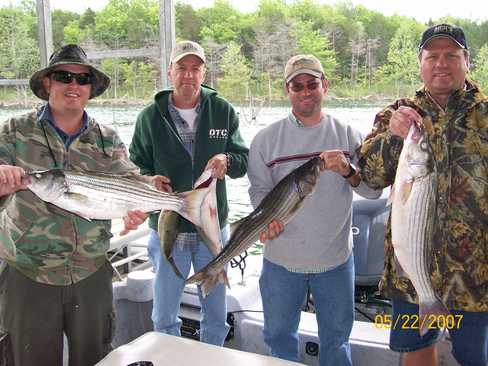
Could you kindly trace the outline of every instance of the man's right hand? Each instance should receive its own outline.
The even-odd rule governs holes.
[[[26,172],[20,167],[8,165],[0,165],[0,196],[8,195],[14,193],[19,190],[23,189],[27,189],[26,181],[24,179]]]
[[[419,113],[410,107],[402,106],[393,113],[389,123],[389,127],[391,134],[401,137],[404,139],[407,137],[410,127],[413,122],[420,126],[423,120]]]

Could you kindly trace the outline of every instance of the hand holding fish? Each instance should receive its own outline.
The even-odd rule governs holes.
[[[220,153],[212,157],[208,162],[204,170],[212,169],[212,177],[215,178],[220,179],[224,179],[227,172],[227,156],[224,154]]]
[[[124,229],[120,233],[121,236],[126,235],[129,231],[133,230],[137,230],[140,225],[146,220],[149,215],[139,210],[132,210],[134,211],[129,211],[123,219],[124,223]],[[156,176],[149,177],[154,186],[157,190],[165,192],[170,193],[172,192],[172,188],[170,185],[170,179],[165,176],[159,175],[154,175]]]
[[[343,176],[349,175],[349,161],[342,150],[329,150],[321,153],[320,156],[322,162],[320,166],[321,171],[330,170],[335,172]]]
[[[283,231],[284,229],[284,225],[281,220],[276,219],[272,221],[271,221],[265,230],[264,230],[260,233],[259,240],[262,242],[260,243],[264,243],[268,240],[272,240],[279,236]]]
[[[0,197],[6,195],[11,194],[19,190],[23,189],[27,189],[27,182],[24,177],[25,177],[25,171],[20,167],[13,166],[9,165],[0,165]]]
[[[134,211],[129,211],[125,217],[123,217],[124,225],[124,229],[120,232],[120,236],[124,236],[130,232],[128,231],[135,230],[146,220],[149,215],[139,210],[132,210]]]
[[[152,182],[154,186],[157,190],[169,193],[173,192],[172,191],[172,187],[170,186],[171,180],[165,176],[160,175],[156,175],[152,177],[151,178]]]
[[[422,118],[419,113],[410,107],[402,106],[392,114],[389,126],[391,134],[401,137],[404,139],[407,137],[411,125],[414,121],[419,127],[422,123]]]

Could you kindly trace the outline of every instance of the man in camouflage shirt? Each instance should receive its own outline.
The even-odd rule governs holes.
[[[63,331],[68,338],[70,366],[92,366],[110,350],[113,322],[112,293],[112,268],[106,257],[111,231],[110,221],[93,220],[89,221],[42,201],[25,187],[29,180],[25,173],[29,170],[42,170],[54,168],[100,171],[115,173],[124,172],[138,173],[139,169],[128,160],[126,149],[115,131],[96,122],[84,110],[88,100],[102,94],[109,85],[109,77],[89,64],[84,50],[75,45],[66,45],[53,54],[47,67],[35,73],[30,80],[30,86],[34,94],[48,103],[30,113],[10,119],[0,125],[0,256],[2,260],[0,271],[0,331],[3,332],[0,359],[19,366],[61,366],[63,359]]]
[[[430,265],[431,281],[438,298],[442,300],[456,321],[449,330],[453,346],[453,356],[463,365],[486,365],[488,349],[488,100],[475,83],[466,78],[469,67],[469,55],[464,33],[461,28],[447,24],[440,24],[427,29],[423,34],[419,49],[420,73],[424,85],[413,98],[398,100],[377,114],[372,133],[366,138],[359,153],[359,162],[362,178],[370,187],[381,188],[392,185],[403,141],[412,123],[420,123],[425,126],[432,146],[438,175],[436,225],[434,233]],[[391,240],[391,229],[389,221],[385,244],[385,268],[380,284],[381,292],[393,299],[392,324],[397,324],[396,319],[406,320],[406,327],[393,326],[390,331],[390,348],[403,353],[403,365],[434,365],[438,362],[435,345],[438,338],[438,329],[431,330],[421,338],[413,321],[418,314],[417,296],[411,282],[400,274]],[[437,320],[445,325],[447,318]]]

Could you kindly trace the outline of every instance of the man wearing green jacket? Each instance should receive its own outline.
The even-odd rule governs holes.
[[[217,187],[218,216],[222,230],[222,243],[226,242],[228,235],[227,217],[228,208],[224,175],[236,178],[243,176],[247,170],[248,151],[239,132],[238,118],[233,107],[214,90],[202,84],[205,76],[205,55],[202,47],[194,41],[178,42],[173,50],[168,75],[174,89],[164,90],[156,94],[154,101],[139,114],[130,148],[130,159],[140,167],[142,174],[152,175],[159,174],[167,177],[166,188],[181,192],[192,189],[195,181],[205,169],[212,169],[213,177],[218,178]],[[157,218],[154,214],[150,221],[151,233],[148,245],[149,255],[156,272],[152,317],[154,330],[179,336],[181,321],[178,316],[184,280],[176,276],[171,266],[160,250],[160,242],[157,230]],[[214,258],[191,223],[180,217],[177,228],[178,234],[172,255],[177,267],[184,277],[188,276],[191,263],[197,272]],[[218,284],[205,299],[198,288],[202,317],[200,325],[200,337],[202,341],[217,345],[223,344],[229,328],[226,322],[226,296],[224,284]],[[136,226],[145,218],[133,216],[132,224]]]

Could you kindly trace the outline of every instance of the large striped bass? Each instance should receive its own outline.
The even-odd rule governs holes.
[[[225,266],[231,259],[245,251],[258,239],[261,232],[266,229],[273,220],[280,220],[285,226],[298,213],[303,204],[305,199],[313,193],[320,174],[320,158],[315,157],[294,170],[282,179],[263,199],[257,208],[247,216],[233,224],[231,235],[227,244],[217,257],[201,270],[185,281],[189,284],[195,283],[201,285],[202,293],[206,296],[211,288],[218,282],[225,282],[228,286],[228,280],[225,271]]]
[[[86,219],[110,220],[124,217],[128,211],[139,210],[148,213],[167,210],[175,211],[188,220],[203,231],[206,238],[218,241],[213,245],[220,246],[220,229],[217,221],[208,218],[209,213],[214,212],[217,207],[208,207],[209,203],[215,202],[215,185],[209,179],[209,183],[201,188],[186,192],[178,193],[167,193],[158,190],[148,181],[148,177],[132,175],[115,175],[103,173],[73,171],[58,169],[28,172],[30,180],[27,187],[41,199]]]
[[[392,205],[391,212],[392,241],[398,263],[411,281],[417,293],[419,300],[419,330],[422,335],[427,332],[427,325],[438,319],[437,315],[448,313],[441,301],[436,296],[431,283],[429,267],[430,265],[435,218],[437,180],[433,162],[433,155],[427,139],[427,133],[424,128],[412,123],[401,152],[396,173],[395,181],[392,188],[390,200]]]

